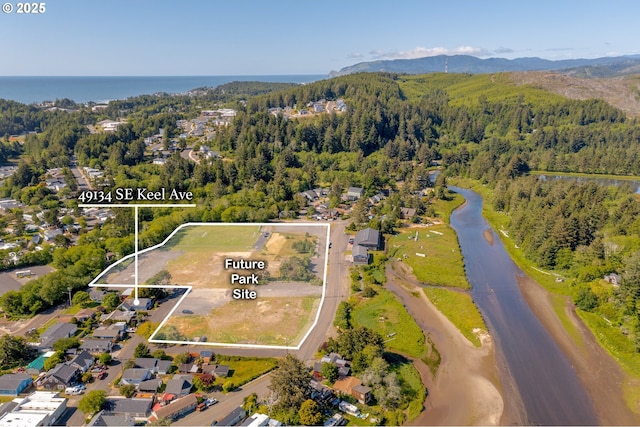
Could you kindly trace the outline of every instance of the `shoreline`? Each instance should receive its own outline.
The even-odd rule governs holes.
[[[623,386],[630,378],[618,364],[598,343],[595,337],[577,315],[570,301],[566,298],[565,309],[570,320],[580,335],[582,346],[571,337],[553,309],[552,294],[533,279],[527,276],[518,276],[517,281],[522,295],[534,314],[539,320],[572,364],[578,377],[591,400],[594,409],[602,425],[640,425],[640,415],[633,412],[625,403]]]
[[[393,263],[387,266],[386,274],[388,279],[385,287],[396,295],[439,352],[442,358],[435,377],[428,371],[424,385],[428,391],[425,408],[417,418],[407,425],[502,425],[506,420],[506,424],[525,424],[521,411],[509,403],[509,407],[505,406],[503,395],[503,385],[500,381],[492,337],[488,333],[482,337],[482,347],[476,347],[431,303],[419,286],[412,282],[411,275],[407,276],[406,267],[400,263]],[[451,408],[455,402],[455,411]]]

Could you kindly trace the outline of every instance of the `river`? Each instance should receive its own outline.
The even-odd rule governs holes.
[[[571,364],[524,300],[518,285],[518,279],[526,275],[516,266],[504,248],[501,241],[482,216],[482,197],[470,190],[449,186],[451,190],[460,194],[466,199],[466,203],[454,211],[451,217],[451,225],[457,233],[464,260],[467,277],[472,286],[472,296],[483,315],[496,344],[496,355],[505,365],[501,371],[510,377],[502,379],[503,383],[512,382],[520,396],[504,395],[505,400],[519,398],[526,413],[527,425],[596,425],[600,422],[594,411],[592,403]]]

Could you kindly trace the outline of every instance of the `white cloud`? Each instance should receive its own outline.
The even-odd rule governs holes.
[[[388,51],[374,50],[369,53],[376,59],[388,60],[397,59],[413,59],[441,55],[462,55],[485,56],[491,54],[491,52],[483,48],[468,46],[460,46],[455,48],[433,47],[434,48],[418,47],[408,51]]]
[[[353,59],[359,59],[364,57],[364,55],[362,53],[358,52],[354,52],[350,54],[349,53],[348,58]]]

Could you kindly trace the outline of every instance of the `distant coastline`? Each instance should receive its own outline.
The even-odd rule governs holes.
[[[161,92],[172,94],[182,94],[194,89],[204,87],[214,87],[233,81],[253,81],[307,83],[327,78],[327,75],[243,75],[233,76],[228,76],[0,76],[0,99],[6,99],[28,104],[67,98],[79,103],[94,102],[98,103],[142,95],[149,95]]]

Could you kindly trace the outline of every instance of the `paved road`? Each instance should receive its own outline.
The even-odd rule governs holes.
[[[77,182],[78,186],[78,190],[79,192],[92,189],[89,182],[86,178],[77,164],[75,156],[70,163],[70,167],[71,171]]]
[[[218,421],[226,416],[236,408],[242,404],[244,398],[252,393],[256,393],[259,398],[265,397],[269,392],[268,387],[270,380],[270,375],[265,375],[245,385],[240,389],[227,394],[219,393],[212,393],[207,396],[219,399],[219,403],[201,412],[194,412],[177,421],[172,425],[193,426],[206,426],[211,425],[214,420]]]

